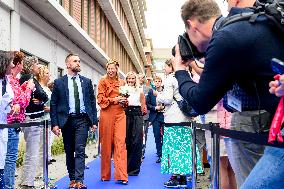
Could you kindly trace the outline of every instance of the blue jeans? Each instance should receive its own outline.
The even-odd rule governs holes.
[[[159,121],[154,120],[152,123],[154,136],[155,140],[156,148],[157,151],[157,155],[158,157],[162,157],[162,138],[161,131],[162,125],[163,123]]]
[[[3,173],[4,175],[4,170],[2,169],[0,169],[0,189],[4,189],[4,176]]]
[[[245,182],[242,186],[241,189],[278,189],[283,188],[284,184],[284,148],[266,147],[264,153],[262,157],[255,166],[248,177],[247,178]],[[284,128],[282,131],[282,136],[284,133]]]
[[[14,189],[15,173],[16,167],[16,163],[18,156],[18,149],[19,137],[19,133],[14,130],[16,129],[12,128],[9,128],[8,133],[7,153],[6,156],[4,171],[5,189]]]
[[[235,175],[236,180],[238,188],[241,187],[252,170],[262,156],[265,148],[265,146],[252,143],[240,140],[229,138],[225,138],[226,142],[225,143],[229,160]],[[252,116],[258,115],[260,111],[250,111],[236,112],[232,114],[231,125],[231,130],[243,131],[248,132],[255,133],[257,132],[254,127],[252,123]]]

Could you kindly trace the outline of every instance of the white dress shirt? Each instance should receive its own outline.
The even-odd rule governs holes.
[[[75,82],[77,83],[79,95],[80,103],[80,113],[85,113],[85,109],[83,96],[81,83],[80,78],[78,74],[76,76],[72,76],[67,74],[68,80],[69,99],[69,113],[75,113],[75,99],[74,94],[73,79],[71,78],[76,77]]]

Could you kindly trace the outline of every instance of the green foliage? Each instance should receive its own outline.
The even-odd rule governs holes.
[[[51,151],[52,155],[59,155],[64,153],[64,149],[63,138],[62,136],[58,137],[55,138],[53,143],[51,147]]]
[[[23,165],[24,158],[25,154],[25,144],[24,142],[20,142],[19,144],[18,153],[18,158],[16,162],[16,166],[19,167]]]

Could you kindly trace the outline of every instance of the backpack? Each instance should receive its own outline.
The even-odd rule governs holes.
[[[199,115],[189,104],[185,99],[183,99],[179,101],[174,97],[173,98],[177,103],[179,108],[185,116],[190,117],[195,117]]]
[[[272,21],[277,28],[283,33],[284,33],[284,0],[267,0],[259,1],[261,0],[256,0],[256,2],[254,6],[250,8],[252,12],[247,12],[238,14],[228,17],[220,19],[217,21],[214,27],[215,31],[235,22],[247,20],[252,23],[256,21],[257,17],[261,15],[265,15],[268,19]]]

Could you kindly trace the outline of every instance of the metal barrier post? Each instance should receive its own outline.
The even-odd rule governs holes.
[[[197,188],[196,184],[197,186],[197,179],[196,181],[197,174],[196,157],[196,128],[194,123],[192,122],[191,121],[192,135],[191,133],[192,137],[192,189],[196,189]]]
[[[48,189],[49,187],[48,169],[48,144],[49,146],[48,141],[48,120],[44,120],[43,133],[43,173],[44,189]]]
[[[212,152],[213,150],[212,157],[212,162],[213,166],[212,173],[212,178],[211,182],[212,186],[212,189],[218,189],[220,188],[219,183],[219,170],[220,152],[220,138],[219,134],[213,133],[213,137]],[[219,126],[218,124],[214,124],[210,123],[214,126]]]

